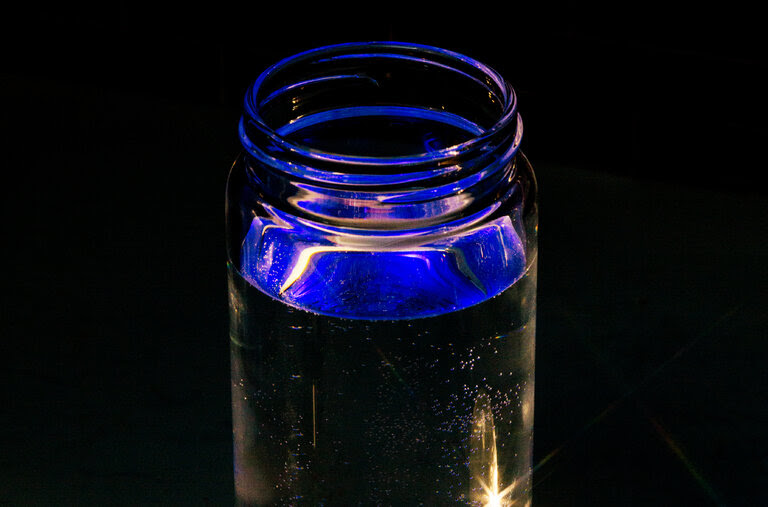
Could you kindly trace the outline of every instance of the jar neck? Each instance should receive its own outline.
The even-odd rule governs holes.
[[[239,128],[248,179],[274,214],[344,230],[387,231],[415,230],[458,221],[477,220],[492,213],[511,191],[517,173],[515,162],[523,131],[513,89],[493,70],[466,56],[432,47],[388,42],[337,45],[317,49],[286,59],[264,72],[248,91]]]

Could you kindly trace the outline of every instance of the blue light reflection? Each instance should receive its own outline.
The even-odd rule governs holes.
[[[364,244],[335,236],[333,240],[299,223],[288,223],[276,218],[254,218],[243,243],[241,273],[249,282],[271,296],[294,306],[317,313],[348,318],[393,319],[431,316],[472,306],[498,294],[511,285],[524,274],[526,263],[523,241],[509,214],[458,234],[412,238],[393,235],[387,238],[377,237]]]

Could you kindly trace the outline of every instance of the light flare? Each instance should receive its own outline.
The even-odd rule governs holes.
[[[474,504],[478,504],[487,507],[507,507],[516,504],[509,496],[515,488],[516,480],[504,488],[501,481],[494,419],[491,409],[491,400],[485,392],[481,391],[476,400],[473,416],[473,431],[471,437],[470,471],[472,479],[470,497]]]

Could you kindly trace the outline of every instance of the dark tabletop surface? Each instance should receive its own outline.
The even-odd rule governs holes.
[[[6,255],[0,325],[3,364],[0,418],[0,505],[229,505],[233,501],[223,197],[226,174],[239,149],[236,135],[237,109],[131,90],[84,83],[31,72],[0,73],[2,95],[4,251]],[[768,362],[768,198],[750,183],[693,185],[678,178],[646,177],[620,157],[598,167],[548,159],[541,139],[529,152],[540,183],[540,243],[536,375],[534,500],[535,506],[768,505],[768,382],[764,367]],[[726,180],[732,175],[726,166],[716,177]]]

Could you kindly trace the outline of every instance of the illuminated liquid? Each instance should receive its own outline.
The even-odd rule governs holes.
[[[390,321],[335,318],[300,310],[273,299],[251,285],[230,266],[231,342],[236,491],[239,505],[525,505],[530,500],[530,465],[532,441],[534,374],[535,260],[527,274],[498,296],[465,309],[433,317]]]
[[[238,267],[229,266],[233,411],[236,491],[239,505],[479,505],[524,505],[529,504],[534,382],[535,250],[526,251],[521,207],[518,193],[499,213],[447,232],[418,234],[389,230],[386,237],[332,235],[279,212],[279,206],[247,205]],[[335,153],[382,157],[426,153],[460,143],[482,132],[480,126],[449,113],[413,108],[379,106],[338,109],[306,116],[281,128],[280,134],[301,143]],[[307,193],[291,197],[293,204],[311,212],[328,202]],[[368,213],[356,206],[338,207],[338,218],[366,219],[344,213]]]

